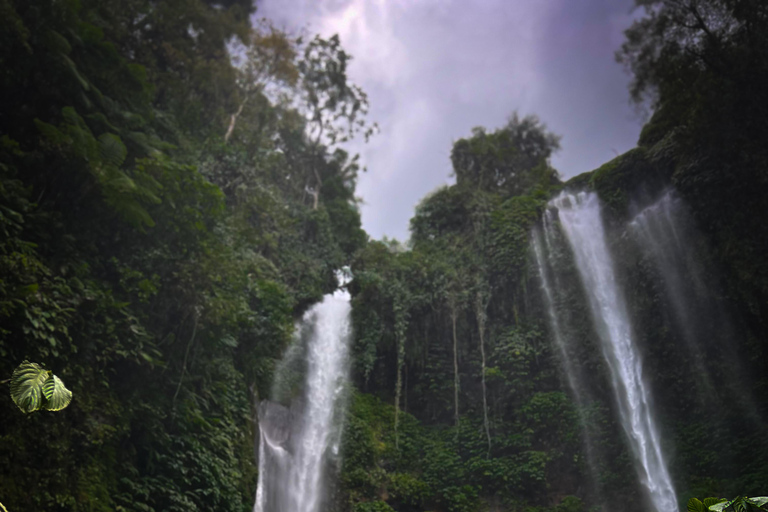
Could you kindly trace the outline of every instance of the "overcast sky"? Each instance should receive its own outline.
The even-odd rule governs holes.
[[[367,144],[355,143],[348,149],[360,153],[367,172],[360,176],[357,194],[363,198],[362,213],[363,228],[374,238],[393,237],[403,241],[408,238],[408,222],[418,201],[435,188],[453,181],[449,155],[454,140],[470,135],[471,127],[482,126],[492,129],[501,126],[515,109],[522,115],[535,114],[554,132],[562,136],[561,150],[551,161],[565,179],[592,170],[634,146],[642,125],[628,101],[628,77],[613,56],[623,40],[623,32],[632,21],[632,0],[262,0],[258,2],[258,17],[267,17],[289,31],[304,28],[327,37],[339,33],[344,49],[354,57],[349,66],[349,78],[369,94],[370,120],[378,122],[382,131]]]

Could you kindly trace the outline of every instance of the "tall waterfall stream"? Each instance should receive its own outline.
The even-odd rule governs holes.
[[[325,296],[322,302],[312,307],[304,316],[293,345],[289,350],[283,363],[277,370],[276,381],[284,386],[289,379],[290,365],[302,357],[304,380],[301,401],[294,400],[289,409],[271,401],[262,402],[258,409],[260,431],[259,454],[259,478],[254,512],[316,512],[321,509],[324,499],[326,472],[327,468],[339,451],[345,389],[348,376],[348,346],[350,335],[350,299],[347,291]],[[282,390],[273,390],[274,396]]]
[[[577,194],[562,193],[549,204],[557,209],[560,223],[573,253],[578,271],[584,286],[596,331],[601,342],[603,355],[610,372],[612,388],[616,399],[621,423],[635,458],[638,477],[646,490],[655,512],[668,512],[678,510],[676,495],[662,449],[659,431],[655,422],[650,391],[643,379],[642,361],[636,345],[624,295],[617,282],[613,263],[606,240],[598,197],[593,193],[582,192]],[[550,318],[558,345],[564,343],[556,315],[552,311]],[[545,224],[545,229],[554,229],[550,224]],[[551,292],[547,298],[551,305]],[[540,244],[536,251],[540,255]],[[544,286],[548,288],[549,284],[545,281]]]

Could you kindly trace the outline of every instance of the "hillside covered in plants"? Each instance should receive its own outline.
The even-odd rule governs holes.
[[[411,217],[409,241],[373,240],[362,230],[356,183],[363,164],[343,148],[352,139],[375,135],[366,94],[346,76],[350,58],[338,38],[289,33],[261,19],[251,1],[0,1],[0,379],[2,388],[22,361],[38,362],[64,380],[74,398],[63,411],[22,413],[5,388],[0,394],[0,502],[8,511],[145,512],[253,511],[290,512],[262,507],[256,485],[277,462],[264,459],[265,443],[291,436],[272,426],[276,413],[294,419],[313,407],[302,385],[313,364],[294,364],[321,324],[315,308],[340,286],[339,269],[348,269],[348,322],[337,416],[329,415],[331,438],[318,452],[320,499],[304,512],[518,512],[661,511],[642,441],[651,438],[673,496],[669,511],[683,510],[689,498],[755,496],[768,494],[768,202],[768,6],[758,0],[637,0],[641,10],[617,56],[632,75],[631,98],[652,112],[635,148],[591,172],[566,180],[550,165],[561,139],[536,117],[513,113],[501,128],[469,127],[450,152],[455,182],[424,197]],[[608,279],[591,281],[583,257],[575,240],[581,220],[567,217],[588,200],[599,210],[604,249],[612,257]],[[620,310],[638,379],[631,383],[607,341],[613,324],[598,311],[607,301]],[[612,301],[595,296],[603,287],[619,291]],[[298,445],[272,452],[300,459]],[[631,384],[646,394],[636,409]]]
[[[0,500],[10,510],[250,510],[255,490],[253,401],[268,385],[272,369],[291,335],[295,316],[336,286],[335,273],[366,241],[353,195],[359,166],[336,142],[368,127],[364,122],[366,96],[346,80],[346,55],[336,39],[293,39],[265,24],[250,26],[251,2],[192,2],[3,2],[0,6],[0,134],[1,211],[0,290],[0,373],[5,380],[24,359],[41,363],[61,377],[74,394],[73,403],[62,413],[20,414],[6,391],[0,394]],[[238,68],[231,60],[227,44],[237,45]]]

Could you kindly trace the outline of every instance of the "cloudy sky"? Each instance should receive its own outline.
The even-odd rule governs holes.
[[[591,170],[634,146],[642,125],[628,101],[627,85],[629,78],[612,57],[633,17],[632,0],[260,0],[257,13],[290,30],[304,28],[327,37],[339,33],[344,49],[354,57],[349,68],[350,79],[369,94],[370,120],[378,122],[382,131],[367,144],[355,143],[350,151],[359,152],[368,171],[360,176],[358,193],[363,199],[362,212],[363,228],[374,238],[385,236],[407,240],[408,222],[418,201],[437,187],[452,182],[449,155],[453,141],[469,135],[472,127],[483,126],[492,129],[503,125],[510,113],[537,114],[550,130],[562,136],[562,149],[551,161],[565,179]]]

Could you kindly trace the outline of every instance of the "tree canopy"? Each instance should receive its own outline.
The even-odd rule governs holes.
[[[474,129],[471,138],[458,140],[451,151],[451,158],[458,185],[470,185],[483,190],[503,190],[510,195],[527,193],[534,185],[546,184],[556,178],[556,174],[549,166],[549,157],[559,149],[559,137],[547,131],[545,126],[534,116],[527,116],[521,119],[515,112],[505,126],[491,133],[480,127]]]

